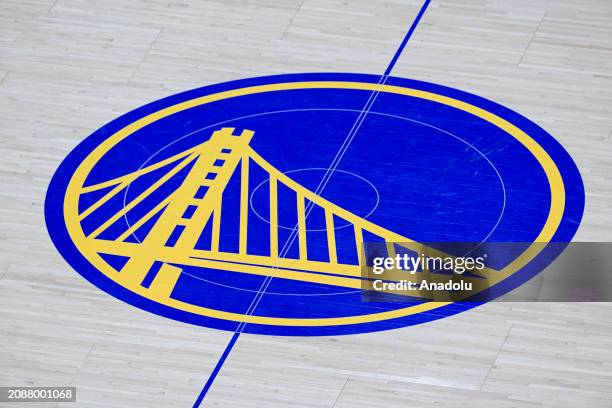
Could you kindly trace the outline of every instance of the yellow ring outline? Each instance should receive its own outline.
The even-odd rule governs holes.
[[[64,204],[64,216],[68,232],[76,247],[98,270],[117,283],[118,272],[112,268],[91,248],[86,245],[85,236],[77,219],[79,191],[83,187],[87,176],[97,162],[115,145],[133,133],[156,121],[182,111],[208,103],[230,98],[267,92],[301,89],[353,89],[384,92],[424,99],[447,105],[474,115],[496,126],[511,135],[527,148],[537,160],[546,174],[551,191],[551,205],[545,224],[533,244],[503,270],[509,274],[513,274],[533,259],[546,246],[534,244],[550,242],[560,223],[565,207],[565,190],[562,177],[555,163],[545,150],[534,140],[519,128],[502,118],[490,112],[460,100],[426,91],[391,85],[343,81],[307,81],[270,84],[240,88],[199,97],[170,106],[148,115],[122,128],[103,142],[86,157],[76,170],[67,187]],[[364,315],[328,318],[284,318],[247,315],[202,307],[169,298],[165,299],[151,299],[144,287],[125,287],[146,298],[176,309],[213,318],[240,322],[269,325],[296,326],[332,326],[367,323],[398,318],[436,309],[453,302],[430,302],[394,310]]]

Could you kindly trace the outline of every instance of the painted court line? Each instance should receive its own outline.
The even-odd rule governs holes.
[[[319,195],[325,187],[354,138],[379,94],[378,90],[371,93],[369,98],[352,127],[323,178],[314,192]],[[194,403],[193,408],[200,407],[205,397],[238,339],[247,323],[241,322],[237,328],[219,359]],[[425,0],[418,13],[380,79],[378,84],[384,84],[387,80],[430,3],[431,0]],[[267,276],[261,286],[250,305],[247,311],[247,315],[252,314],[263,296],[273,277]],[[297,235],[297,226],[295,226],[279,255],[282,257],[286,254],[293,243]],[[313,207],[309,202],[309,207],[305,213],[306,218]]]

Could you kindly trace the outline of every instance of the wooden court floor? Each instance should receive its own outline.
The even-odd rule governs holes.
[[[0,385],[78,386],[78,403],[19,405],[49,407],[190,407],[233,333],[192,326],[150,314],[114,299],[85,281],[65,263],[48,238],[43,217],[44,196],[51,176],[65,155],[88,134],[121,114],[156,99],[191,88],[244,77],[297,72],[361,72],[381,74],[421,5],[419,1],[262,0],[238,1],[0,0]],[[491,303],[471,311],[423,325],[379,333],[337,337],[278,337],[242,335],[202,405],[208,407],[443,407],[612,407],[612,303]],[[586,210],[576,241],[611,241],[612,219],[612,2],[605,0],[563,1],[553,0],[434,0],[397,64],[393,75],[448,85],[494,100],[534,120],[564,145],[579,166],[586,187]]]

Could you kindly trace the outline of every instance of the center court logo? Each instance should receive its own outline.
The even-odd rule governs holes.
[[[76,271],[104,291],[135,306],[166,317],[213,328],[234,330],[242,323],[245,332],[288,335],[345,334],[390,329],[429,321],[467,310],[477,303],[429,302],[422,298],[403,302],[362,302],[361,243],[365,241],[401,242],[416,246],[423,242],[538,242],[488,266],[504,274],[487,290],[491,299],[517,287],[541,270],[541,259],[553,260],[541,243],[571,240],[583,212],[584,195],[579,173],[565,150],[545,131],[521,116],[494,103],[457,90],[393,77],[381,86],[376,76],[349,74],[298,74],[248,79],[205,87],[166,98],[119,117],[87,138],[68,155],[51,180],[45,206],[48,230],[57,248]],[[359,131],[324,190],[320,183],[360,111],[373,92],[379,93]]]

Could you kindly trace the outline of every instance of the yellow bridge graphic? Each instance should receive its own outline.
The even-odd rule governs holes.
[[[388,256],[395,256],[395,245],[401,245],[418,253],[440,254],[440,252],[373,223],[348,211],[307,189],[274,167],[249,146],[254,131],[246,130],[234,135],[234,128],[223,128],[214,132],[209,140],[149,166],[117,178],[81,188],[81,194],[110,190],[78,215],[79,221],[84,220],[140,177],[167,166],[171,169],[86,236],[87,245],[100,253],[117,255],[130,258],[121,270],[119,279],[124,286],[139,287],[156,262],[163,262],[148,290],[151,298],[169,298],[182,272],[181,268],[172,265],[183,265],[296,280],[357,289],[362,289],[363,237],[365,230],[387,241]],[[249,169],[253,162],[266,172],[269,178],[269,256],[248,254],[249,193]],[[224,189],[238,168],[240,172],[239,246],[237,252],[224,252],[219,249],[219,242],[222,235],[221,214]],[[297,243],[299,247],[299,259],[281,257],[279,253],[278,188],[281,184],[293,191],[297,198]],[[111,240],[100,237],[108,228],[151,195],[165,183],[192,165],[179,187],[157,204],[116,238]],[[329,262],[309,260],[306,221],[306,200],[323,209]],[[340,263],[338,259],[334,218],[340,218],[351,225],[359,264]],[[474,284],[483,288],[507,277],[502,272],[486,269],[479,272],[480,278],[471,278]],[[128,242],[127,239],[155,216],[159,217],[141,243]],[[212,235],[209,250],[196,249],[196,244],[207,224],[212,222]],[[422,280],[423,276],[404,274],[401,279]]]

